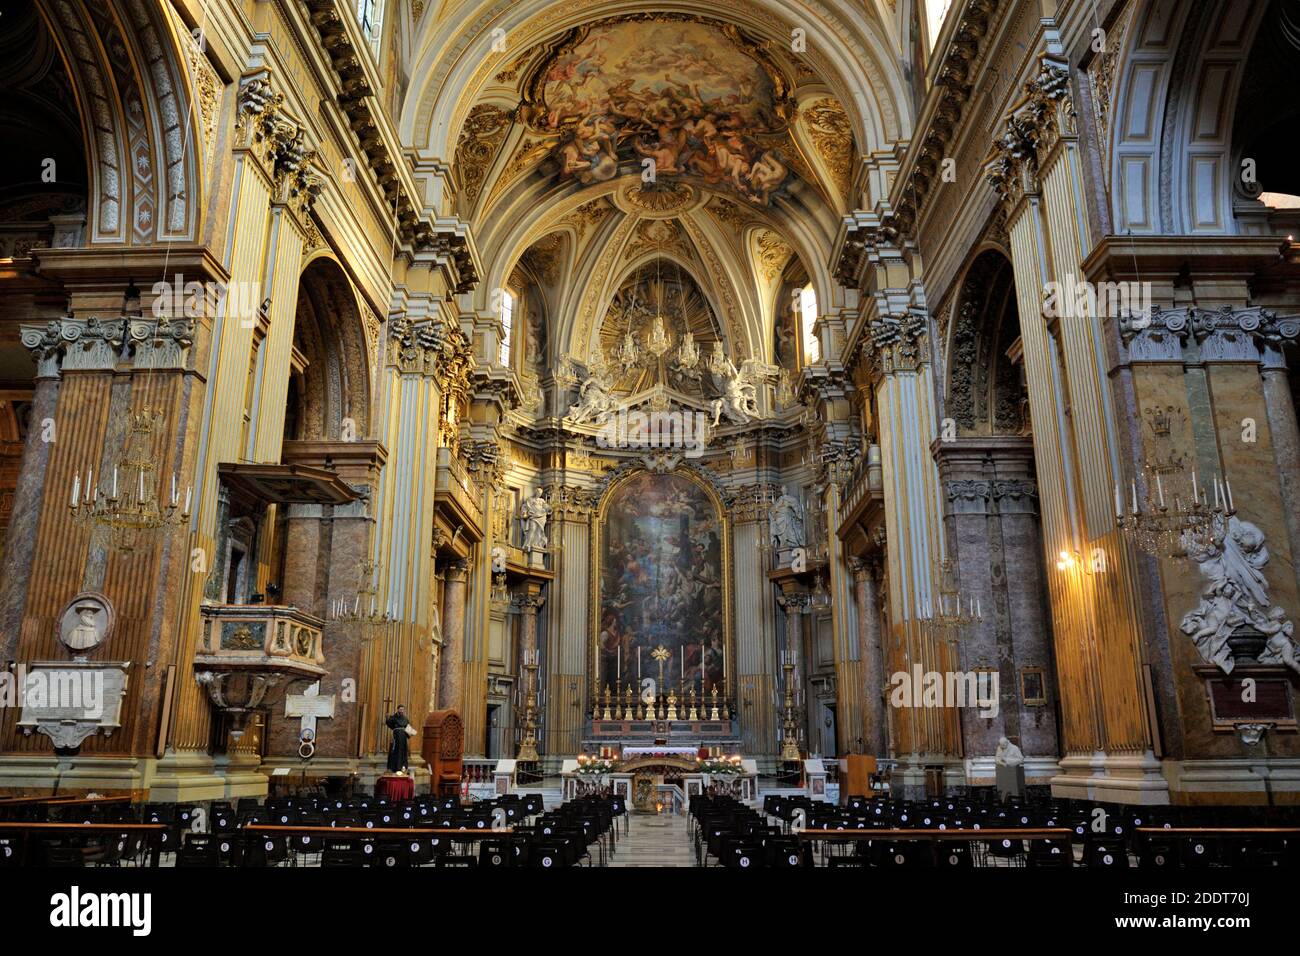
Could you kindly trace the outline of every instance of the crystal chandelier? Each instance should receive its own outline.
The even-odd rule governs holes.
[[[377,629],[393,622],[397,619],[386,609],[381,612],[377,601],[378,585],[375,579],[376,563],[367,561],[362,563],[359,569],[361,582],[358,587],[356,595],[350,607],[345,597],[331,602],[328,618],[331,622],[360,625],[364,628],[363,639],[373,638]]]
[[[1164,558],[1185,558],[1189,550],[1202,550],[1214,536],[1216,526],[1235,514],[1230,481],[1212,478],[1213,504],[1209,502],[1209,492],[1198,481],[1195,469],[1190,475],[1190,496],[1185,494],[1181,468],[1157,467],[1144,465],[1145,495],[1139,500],[1136,479],[1131,482],[1129,507],[1127,513],[1119,485],[1115,486],[1116,524],[1144,552]]]
[[[979,597],[969,594],[963,595],[955,563],[952,558],[945,558],[941,563],[939,571],[939,598],[937,608],[932,608],[929,623],[931,628],[951,641],[960,637],[963,630],[982,619],[982,608]]]
[[[687,370],[692,370],[698,365],[700,358],[700,352],[698,347],[695,343],[693,333],[687,329],[683,337],[678,351],[677,360],[678,365]]]
[[[70,509],[75,522],[108,529],[113,548],[122,551],[133,551],[143,536],[183,524],[190,518],[193,487],[186,486],[182,505],[177,474],[172,472],[169,488],[160,488],[160,478],[155,476],[155,455],[153,436],[163,419],[162,413],[146,406],[130,416],[122,457],[105,486],[96,482],[93,468],[87,468],[84,485],[80,474],[75,475],[70,500]]]
[[[658,360],[671,348],[672,341],[664,326],[664,318],[662,314],[656,314],[651,331],[646,340],[646,350]]]

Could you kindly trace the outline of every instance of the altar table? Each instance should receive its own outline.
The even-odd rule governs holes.
[[[413,776],[384,774],[380,776],[376,782],[375,793],[376,799],[385,799],[396,802],[408,800],[414,798],[415,782]]]
[[[672,756],[696,759],[698,751],[696,747],[651,746],[631,746],[622,748],[623,759],[644,756]]]

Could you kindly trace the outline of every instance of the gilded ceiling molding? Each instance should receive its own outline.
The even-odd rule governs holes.
[[[485,181],[500,148],[510,128],[512,120],[510,111],[489,103],[483,103],[474,107],[466,124],[462,129],[456,150],[456,167],[460,176],[461,194],[464,200],[462,209],[467,216],[473,212]]]
[[[800,109],[800,120],[822,163],[829,173],[842,203],[851,203],[850,191],[852,186],[854,147],[850,120],[838,100],[831,97],[823,97]]]

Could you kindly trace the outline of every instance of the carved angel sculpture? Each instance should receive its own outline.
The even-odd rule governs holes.
[[[744,360],[739,370],[722,352],[721,342],[716,342],[708,366],[723,397],[712,401],[713,425],[717,426],[724,412],[730,421],[742,424],[761,417],[757,400],[758,385],[774,385],[778,381],[780,368],[753,358]]]
[[[617,408],[617,402],[612,395],[612,385],[604,365],[593,363],[580,387],[578,403],[570,406],[568,416],[574,423],[582,423],[593,420],[602,424]]]

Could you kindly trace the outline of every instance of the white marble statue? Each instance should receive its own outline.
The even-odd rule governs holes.
[[[997,749],[994,756],[995,765],[1013,767],[1022,766],[1024,762],[1024,756],[1022,750],[1005,736],[1001,736],[999,740]]]
[[[1268,582],[1262,570],[1269,560],[1263,532],[1253,523],[1229,516],[1225,522],[1219,517],[1213,534],[1203,540],[1184,541],[1188,555],[1198,564],[1202,576],[1208,581],[1202,592],[1199,605],[1183,617],[1180,629],[1191,638],[1203,660],[1231,674],[1234,664],[1233,652],[1227,640],[1242,627],[1250,627],[1267,636],[1266,646],[1258,658],[1260,663],[1281,663],[1296,669],[1296,648],[1292,637],[1293,625],[1281,608],[1272,605],[1268,595]]]
[[[535,492],[520,505],[520,516],[523,527],[523,549],[526,552],[547,550],[547,522],[552,509],[543,496],[539,487]]]
[[[569,407],[568,416],[571,421],[579,424],[594,420],[601,425],[617,410],[617,402],[612,394],[612,384],[602,368],[593,366],[579,388],[579,401]]]
[[[770,532],[774,546],[779,550],[785,550],[806,545],[801,507],[798,500],[789,494],[787,486],[783,486],[781,495],[773,502],[770,514]]]
[[[721,341],[715,341],[708,367],[713,376],[715,386],[722,392],[722,397],[712,401],[713,425],[717,427],[724,412],[730,421],[742,424],[761,417],[757,399],[758,385],[775,385],[779,377],[779,367],[751,358],[743,361],[739,370],[730,359],[724,355]]]

